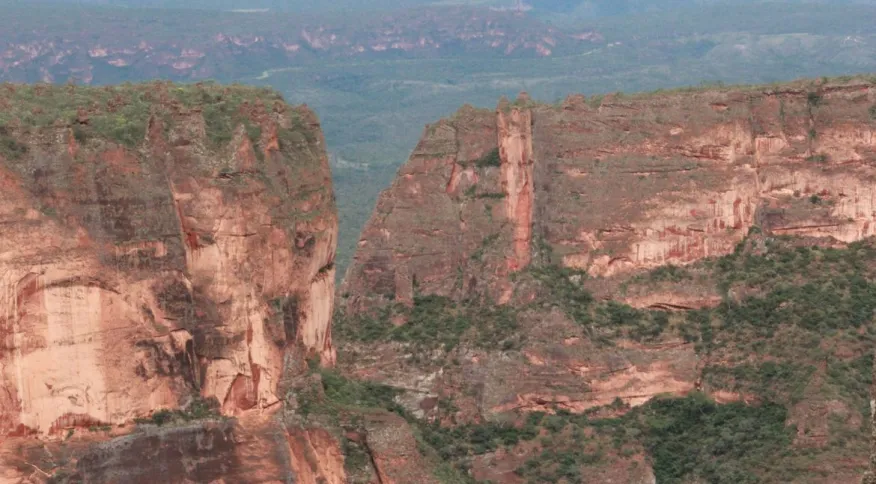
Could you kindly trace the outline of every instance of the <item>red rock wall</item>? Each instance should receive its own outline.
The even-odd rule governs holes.
[[[355,261],[348,273],[345,287],[341,292],[350,296],[356,304],[367,305],[367,301],[375,297],[410,302],[416,290],[446,295],[460,295],[481,282],[468,275],[469,255],[482,245],[485,235],[493,232],[497,221],[506,219],[507,210],[502,199],[492,198],[501,191],[499,167],[478,167],[476,161],[496,148],[497,133],[495,116],[492,112],[465,107],[452,119],[441,121],[428,127],[425,135],[414,151],[409,162],[401,168],[392,186],[379,199],[373,216],[364,229]],[[505,255],[492,257],[483,271],[485,278],[507,273]],[[509,229],[502,234],[510,240],[511,234]]]
[[[534,188],[533,171],[532,122],[531,110],[514,107],[508,109],[507,113],[501,108],[497,113],[498,146],[501,163],[501,184],[504,197],[506,216],[513,226],[513,257],[508,260],[508,268],[512,271],[519,270],[529,265],[531,257]]]
[[[262,135],[252,141],[241,124],[228,142],[215,146],[200,107],[184,107],[160,100],[173,86],[157,84],[131,87],[154,94],[154,109],[167,109],[171,115],[151,118],[143,142],[129,148],[104,138],[78,139],[68,127],[5,127],[2,135],[28,148],[21,157],[0,153],[0,414],[0,437],[30,434],[53,439],[74,428],[108,424],[123,425],[160,409],[180,407],[194,396],[217,399],[225,416],[269,415],[281,407],[288,362],[314,356],[331,365],[335,358],[331,341],[337,220],[324,142],[315,116],[305,108],[249,103],[249,120]],[[205,87],[205,95],[223,95],[222,87]]]
[[[777,87],[696,91],[587,100],[575,95],[558,106],[535,106],[524,97],[512,107],[503,103],[494,115],[466,110],[428,129],[419,147],[392,187],[382,194],[374,217],[366,227],[343,291],[354,303],[376,293],[402,297],[410,292],[409,280],[416,279],[420,292],[462,296],[477,286],[503,302],[509,293],[507,273],[527,266],[534,254],[551,255],[555,263],[605,276],[728,254],[755,224],[770,233],[830,237],[846,243],[874,234],[873,190],[876,173],[871,165],[876,155],[876,123],[871,112],[876,101],[876,88],[868,81],[856,80],[832,84],[800,82]],[[500,169],[472,163],[472,147],[480,147],[479,155],[497,147],[501,158]],[[464,136],[481,132],[480,145]],[[497,143],[487,146],[494,125]],[[475,215],[462,219],[454,213]]]

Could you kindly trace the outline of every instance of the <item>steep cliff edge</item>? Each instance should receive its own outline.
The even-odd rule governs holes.
[[[349,295],[392,294],[398,298],[410,293],[415,274],[423,293],[451,294],[442,284],[455,279],[450,268],[478,276],[482,268],[471,260],[485,237],[496,237],[494,252],[508,251],[506,268],[512,272],[527,266],[534,250],[549,250],[559,265],[605,276],[673,264],[686,264],[708,257],[729,254],[755,224],[771,233],[828,237],[847,243],[873,235],[872,165],[876,143],[874,128],[876,94],[871,82],[861,79],[840,83],[797,83],[759,89],[711,90],[598,98],[570,97],[560,106],[534,105],[524,98],[513,105],[503,103],[495,114],[466,108],[431,127],[392,187],[381,196],[376,213],[364,231],[354,265],[344,284]],[[445,255],[433,254],[437,238],[464,242]],[[436,256],[448,261],[452,252],[462,264],[434,264]],[[427,185],[433,178],[448,185],[444,192]],[[494,221],[483,226],[477,224],[482,218]]]
[[[337,221],[328,162],[318,120],[306,107],[289,107],[272,91],[209,84],[190,86],[155,83],[99,88],[1,85],[0,90],[0,275],[0,435],[4,441],[4,482],[48,477],[61,468],[58,462],[37,465],[28,452],[74,436],[79,477],[90,482],[204,482],[252,469],[236,483],[295,474],[294,441],[323,449],[332,439],[289,427],[289,444],[278,445],[273,422],[286,397],[288,381],[307,358],[317,357],[328,367],[336,360],[331,337]],[[194,420],[207,416],[208,424],[121,436],[98,449],[95,442],[129,432],[134,421]],[[194,462],[223,461],[218,470]],[[154,462],[139,460],[153,452],[163,456]]]
[[[430,444],[472,478],[500,482],[676,482],[698,478],[707,482],[854,482],[866,468],[874,325],[873,199],[876,176],[876,85],[871,77],[800,82],[779,85],[598,97],[571,96],[557,105],[536,104],[524,96],[493,111],[468,107],[430,127],[391,187],[382,194],[341,289],[340,311],[333,327],[341,347],[339,365],[345,373],[397,389],[399,406],[431,425],[423,432]],[[746,443],[743,429],[751,424],[764,433]],[[717,464],[703,455],[722,455]],[[710,437],[717,427],[724,437]]]

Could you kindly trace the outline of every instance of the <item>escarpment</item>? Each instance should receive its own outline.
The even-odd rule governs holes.
[[[507,483],[568,482],[722,482],[798,482],[839,483],[860,481],[868,462],[874,297],[874,196],[876,185],[876,85],[871,77],[801,82],[773,86],[706,89],[636,95],[572,96],[554,105],[537,104],[525,96],[490,111],[468,107],[430,126],[393,183],[381,196],[340,291],[339,311],[334,327],[342,372],[398,391],[395,403],[427,425],[422,432],[447,460],[476,479]],[[721,418],[722,437],[711,440],[711,417]],[[755,420],[766,433],[740,439]],[[726,444],[735,449],[732,457],[718,447]]]
[[[316,357],[329,367],[336,359],[331,334],[337,217],[323,138],[315,115],[305,107],[290,107],[273,91],[209,84],[188,86],[153,84],[100,88],[0,85],[0,280],[0,435],[6,442],[63,439],[86,429],[121,428],[162,413],[187,412],[212,400],[219,406],[204,414],[236,418],[240,421],[150,435],[134,434],[126,446],[111,444],[80,460],[79,477],[90,482],[204,482],[222,477],[223,472],[191,467],[199,459],[217,459],[231,476],[246,459],[239,454],[255,444],[269,449],[252,458],[272,462],[262,477],[279,478],[291,459],[270,436],[271,418],[282,405],[297,362]],[[141,454],[167,452],[162,475],[148,462],[128,465]],[[4,459],[5,471],[23,465],[23,475],[46,477],[18,461],[26,452]],[[54,466],[31,462],[51,475]],[[332,439],[317,436],[319,447]]]
[[[800,83],[770,87],[595,97],[571,96],[558,106],[538,105],[523,97],[512,105],[504,101],[495,112],[465,108],[452,117],[429,127],[418,147],[391,188],[383,193],[374,216],[365,229],[345,286],[352,298],[372,293],[404,299],[416,282],[424,293],[451,295],[451,282],[459,279],[457,296],[482,280],[489,287],[495,276],[527,267],[532,257],[549,252],[553,262],[597,276],[610,276],[670,264],[683,265],[708,257],[729,254],[754,225],[769,233],[832,238],[847,243],[873,235],[873,162],[876,151],[874,112],[876,88],[864,79],[823,85]],[[478,257],[503,252],[505,264],[491,264],[483,271]],[[432,185],[447,184],[447,190],[437,190]],[[454,248],[442,254],[435,247]]]

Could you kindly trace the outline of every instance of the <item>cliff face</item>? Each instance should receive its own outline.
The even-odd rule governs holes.
[[[510,483],[543,482],[563,469],[598,477],[592,482],[649,482],[705,476],[769,482],[854,482],[866,467],[867,388],[872,377],[871,265],[876,147],[876,84],[862,78],[839,81],[799,82],[776,86],[598,97],[573,96],[555,106],[537,105],[524,96],[493,111],[466,108],[430,127],[391,187],[382,194],[340,291],[342,311],[334,326],[342,345],[340,366],[349,374],[394,387],[403,393],[397,401],[414,415],[442,426],[485,429],[506,421],[537,436],[552,435],[560,444],[511,441],[486,450],[472,437],[469,456],[450,458],[478,478]],[[782,463],[785,474],[775,474],[754,457],[727,474],[665,460],[687,452],[664,442],[696,442],[693,434],[674,440],[646,423],[653,414],[663,419],[674,405],[692,405],[706,412],[770,412],[786,454],[755,453]],[[639,437],[626,441],[615,434],[614,451],[605,448],[605,418]],[[583,442],[602,458],[568,456],[561,466],[550,459]],[[709,430],[681,417],[677,426],[703,436]],[[842,437],[861,445],[838,462]]]
[[[871,83],[857,81],[819,86],[789,85],[746,91],[710,91],[586,100],[583,96],[569,98],[560,106],[537,106],[524,99],[513,105],[501,105],[495,114],[464,109],[453,118],[432,126],[392,187],[381,196],[376,213],[364,231],[356,261],[344,285],[349,295],[392,294],[398,299],[411,292],[414,276],[424,293],[451,294],[445,282],[455,280],[454,270],[464,272],[463,283],[527,267],[534,252],[550,252],[556,263],[597,276],[607,276],[728,254],[755,224],[770,233],[828,237],[847,243],[873,235],[872,184],[874,173],[871,165],[876,147],[872,115],[876,91]],[[470,257],[482,248],[478,242],[490,237],[488,253],[503,253],[505,262],[484,273]],[[440,254],[430,247],[445,246],[444,241],[456,241],[455,250]],[[489,164],[490,150],[499,150],[495,163]],[[447,191],[431,189],[444,181]]]
[[[156,482],[149,463],[125,464],[151,452],[171,452],[167,482],[209,479],[179,459],[214,459],[247,462],[240,454],[247,446],[227,435],[249,435],[256,444],[265,438],[261,431],[285,399],[284,383],[296,361],[318,356],[329,367],[336,359],[330,333],[337,221],[324,142],[315,116],[306,107],[289,107],[272,91],[210,85],[178,87],[167,83],[111,88],[0,86],[0,218],[3,228],[0,238],[0,434],[4,439],[31,436],[52,442],[80,429],[124,426],[161,410],[189,411],[202,401],[218,401],[217,413],[257,422],[177,431],[159,435],[133,434],[125,451],[115,442],[81,460],[79,470],[87,480],[110,483],[127,474],[131,482]],[[276,449],[258,458],[286,468]],[[327,438],[311,436],[318,448]]]

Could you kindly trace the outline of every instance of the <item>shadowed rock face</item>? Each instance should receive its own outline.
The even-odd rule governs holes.
[[[392,187],[383,193],[361,239],[354,266],[349,269],[344,290],[355,304],[376,294],[408,301],[415,281],[422,293],[462,297],[474,287],[486,288],[502,303],[508,296],[507,275],[526,267],[534,254],[549,251],[556,263],[602,277],[670,264],[686,264],[706,257],[728,254],[754,224],[773,234],[831,237],[846,243],[874,235],[873,193],[876,171],[871,167],[876,151],[872,107],[876,101],[876,87],[862,80],[845,83],[818,85],[800,83],[765,89],[708,91],[587,100],[582,96],[570,97],[560,106],[536,106],[524,98],[513,105],[502,103],[496,113],[465,108],[450,119],[431,125]],[[498,166],[478,161],[498,149]]]
[[[4,109],[0,132],[0,335],[0,437],[31,435],[51,439],[77,427],[126,424],[157,410],[179,408],[194,396],[217,400],[225,416],[268,415],[281,406],[287,363],[315,356],[328,366],[336,359],[330,332],[337,219],[324,143],[317,119],[306,107],[289,107],[272,91],[210,85],[179,87],[167,83],[112,88],[1,86],[0,103]],[[206,462],[239,460],[237,440],[222,426],[136,437],[124,451],[97,450],[79,463],[89,482],[156,482],[147,461],[132,467],[125,463],[150,449],[180,454],[191,460],[199,451],[209,454],[200,471],[177,460],[167,465],[165,482],[213,480],[222,476]]]

